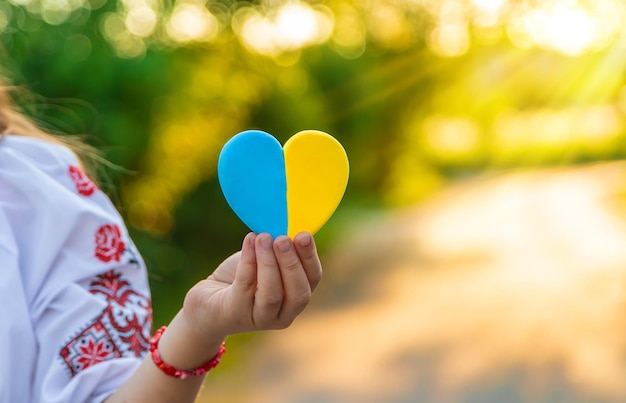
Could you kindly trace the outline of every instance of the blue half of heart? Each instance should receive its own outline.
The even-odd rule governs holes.
[[[268,133],[257,130],[249,130],[240,133],[231,138],[224,146],[220,154],[218,162],[218,179],[226,200],[238,217],[255,233],[268,232],[275,238],[280,235],[286,235],[288,229],[287,216],[286,180],[284,154],[282,147],[278,140]]]

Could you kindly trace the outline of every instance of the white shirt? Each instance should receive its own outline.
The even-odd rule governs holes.
[[[135,371],[148,348],[152,318],[149,291],[145,266],[128,235],[125,225],[109,199],[82,172],[75,156],[65,147],[30,137],[8,135],[0,140],[0,402],[100,402],[110,395]]]

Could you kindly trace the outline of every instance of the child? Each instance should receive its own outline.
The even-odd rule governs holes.
[[[0,402],[192,402],[196,397],[206,372],[219,363],[227,336],[235,333],[287,327],[306,306],[321,277],[321,267],[312,235],[300,233],[292,241],[284,235],[273,240],[269,234],[248,234],[243,241],[242,250],[226,259],[208,278],[199,282],[188,291],[181,309],[167,328],[161,328],[151,337],[151,306],[145,267],[119,215],[109,200],[89,178],[79,158],[80,148],[40,131],[12,107],[6,89],[0,89],[0,320]]]

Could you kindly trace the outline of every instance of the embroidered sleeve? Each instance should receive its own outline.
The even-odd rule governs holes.
[[[151,304],[149,298],[139,292],[118,272],[112,270],[96,277],[89,285],[88,291],[97,298],[107,301],[104,309],[84,326],[72,339],[60,349],[60,354],[72,377],[85,370],[99,363],[124,357],[142,358],[148,350],[151,327]]]
[[[15,300],[27,315],[8,316],[0,329],[0,339],[24,351],[37,352],[11,370],[14,377],[28,379],[32,390],[25,392],[22,384],[0,383],[0,401],[5,396],[21,396],[20,400],[47,403],[103,401],[132,375],[147,352],[152,323],[150,296],[145,266],[130,237],[122,219],[110,201],[83,172],[73,154],[65,148],[39,140],[7,135],[0,143],[0,214],[5,220],[6,236],[14,249],[14,278],[19,278],[19,284],[11,284],[20,297]],[[17,333],[10,329],[23,329],[26,323],[29,334]],[[7,375],[0,364],[0,378]]]
[[[115,378],[110,372],[113,367],[117,372],[123,364],[127,370],[124,375],[117,377],[115,387],[103,392],[95,385],[94,390],[105,395],[112,392],[131,375],[147,352],[152,326],[152,313],[144,266],[122,223],[113,221],[103,223],[96,220],[84,224],[92,233],[91,237],[80,238],[86,242],[75,245],[67,245],[68,251],[76,249],[76,255],[82,256],[80,264],[85,272],[94,273],[69,285],[57,295],[55,303],[62,305],[77,299],[74,295],[80,294],[81,306],[68,306],[64,313],[72,324],[61,329],[63,339],[57,344],[42,342],[47,348],[56,349],[56,379],[69,385],[74,383],[83,385],[107,377]],[[49,329],[42,328],[41,333],[56,333],[58,324],[51,324]],[[54,387],[53,383],[44,383],[44,387]]]

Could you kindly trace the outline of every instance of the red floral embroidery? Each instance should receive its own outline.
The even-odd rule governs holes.
[[[73,165],[69,166],[69,175],[76,187],[78,193],[82,195],[87,197],[92,195],[98,188],[83,172],[80,167]]]
[[[89,285],[89,293],[103,298],[109,303],[99,316],[64,347],[60,351],[61,356],[73,376],[85,369],[101,362],[126,356],[142,357],[148,350],[152,323],[152,310],[149,298],[134,290],[129,281],[123,279],[120,273],[110,271],[96,277]]]
[[[121,232],[119,226],[115,224],[107,224],[102,226],[96,231],[95,238],[95,256],[101,261],[106,263],[113,260],[119,262],[122,254],[125,250],[125,244],[121,238]]]
[[[122,357],[122,355],[110,334],[107,330],[102,321],[102,316],[70,341],[60,352],[61,356],[65,362],[73,376],[82,371],[98,363],[112,359]]]
[[[127,350],[132,351],[137,358],[148,349],[150,335],[152,316],[151,304],[149,299],[132,288],[131,284],[126,280],[121,278],[121,274],[112,271],[100,275],[90,285],[90,293],[103,296],[110,305],[102,315],[107,315],[110,322]]]
[[[105,297],[106,300],[109,304],[113,302],[121,306],[127,306],[132,296],[134,296],[140,299],[147,300],[144,296],[136,292],[132,287],[129,282],[121,278],[121,274],[113,271],[109,271],[99,276],[90,285],[90,293],[97,295],[99,294]]]
[[[112,353],[111,349],[108,346],[106,340],[101,340],[95,341],[90,338],[85,345],[78,347],[81,353],[81,355],[75,361],[84,367],[82,368],[86,368],[93,365],[106,360]]]

